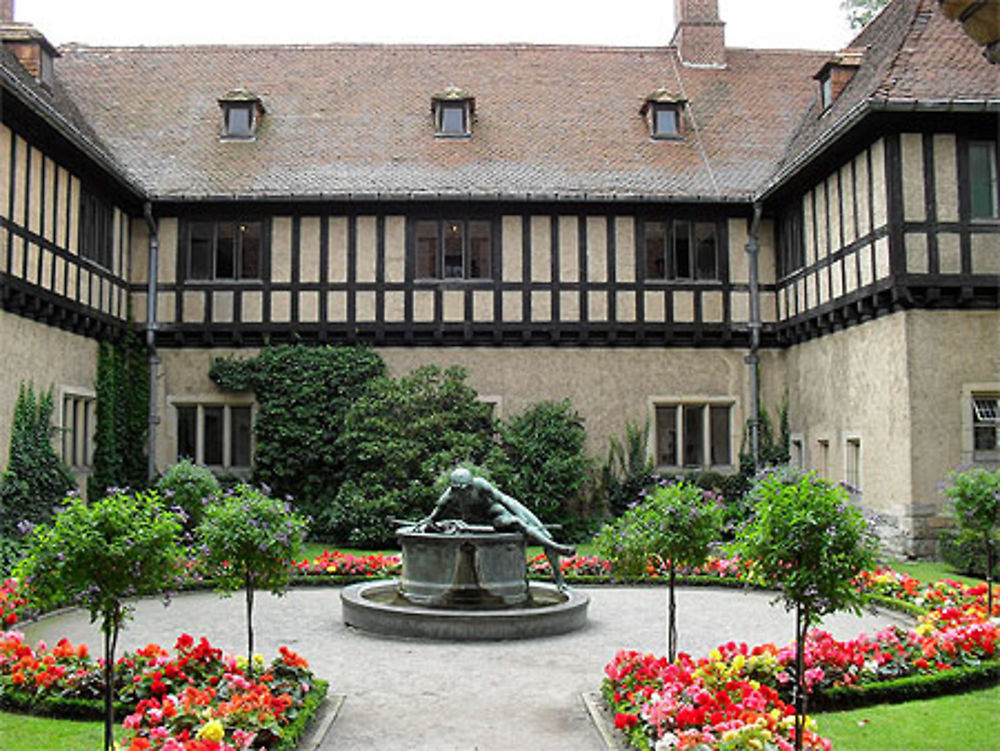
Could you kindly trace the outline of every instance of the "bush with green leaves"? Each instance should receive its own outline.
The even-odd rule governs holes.
[[[147,350],[134,331],[129,326],[121,342],[101,342],[98,353],[96,388],[96,405],[97,421],[94,439],[93,471],[88,479],[87,493],[90,498],[100,497],[111,487],[144,488],[148,482],[147,446],[149,398],[149,367]]]
[[[950,504],[950,515],[957,533],[955,537],[955,544],[978,548],[985,559],[985,575],[987,586],[987,613],[992,613],[992,595],[993,573],[997,547],[1000,543],[1000,469],[993,471],[978,467],[952,472],[949,476],[949,483],[943,491]]]
[[[642,501],[603,528],[596,539],[600,556],[610,561],[613,575],[632,577],[644,575],[651,559],[666,566],[668,573],[668,660],[674,661],[677,641],[675,588],[677,567],[700,566],[707,559],[711,544],[719,539],[721,531],[721,504],[718,496],[689,483],[661,481]]]
[[[478,400],[476,392],[465,383],[466,373],[460,368],[443,369],[429,365],[397,379],[385,377],[374,380],[366,391],[350,406],[335,450],[343,463],[345,480],[331,509],[318,520],[319,534],[365,548],[395,544],[393,518],[418,519],[428,515],[437,499],[433,485],[442,472],[465,461],[492,466],[497,462],[486,459],[497,456],[490,405]]]
[[[197,527],[203,515],[203,507],[220,492],[220,483],[209,468],[195,463],[185,458],[168,468],[157,481],[157,489],[165,500],[183,511],[185,528],[190,531]]]
[[[346,477],[342,451],[338,443],[347,411],[375,378],[384,375],[386,365],[374,351],[366,347],[309,346],[298,344],[264,348],[257,357],[249,359],[220,358],[213,362],[209,375],[222,388],[235,391],[253,390],[256,397],[254,479],[270,486],[278,497],[292,495],[302,512],[320,519]]]
[[[54,406],[53,390],[36,393],[33,384],[21,382],[14,408],[7,467],[0,479],[0,536],[15,537],[20,535],[19,526],[26,522],[30,525],[45,522],[51,519],[61,498],[76,487],[72,474],[53,449],[52,440],[56,431],[51,422]]]
[[[264,490],[245,484],[241,484],[225,492],[213,503],[206,506],[197,533],[206,562],[219,592],[228,596],[241,589],[245,591],[247,630],[247,646],[248,669],[252,675],[254,648],[253,608],[256,591],[263,590],[279,596],[284,594],[295,569],[292,561],[299,556],[308,528],[308,520],[293,511],[290,502],[270,497]]]
[[[542,401],[499,425],[500,444],[504,459],[493,470],[496,485],[506,493],[516,498],[546,523],[568,524],[581,515],[582,498],[591,467],[584,449],[586,438],[583,420],[567,398],[561,401]]]
[[[795,701],[797,738],[801,740],[805,719],[804,643],[808,628],[818,623],[823,615],[842,610],[860,613],[865,594],[851,582],[859,572],[874,567],[876,540],[857,508],[851,507],[845,489],[811,473],[802,474],[784,466],[763,472],[748,495],[754,513],[739,533],[732,550],[742,558],[754,561],[754,570],[766,584],[778,589],[786,608],[796,612],[796,668]]]
[[[619,516],[640,499],[644,490],[651,488],[657,481],[654,463],[648,451],[649,423],[642,426],[626,422],[624,438],[612,437],[609,441],[608,455],[597,472],[596,496],[599,502],[606,504],[606,509],[614,516]]]
[[[113,699],[115,651],[121,626],[132,613],[131,598],[158,593],[174,583],[179,572],[181,552],[175,541],[181,529],[180,519],[165,509],[156,492],[132,493],[119,491],[89,504],[78,498],[69,498],[50,524],[37,527],[27,541],[26,556],[16,570],[16,577],[27,586],[32,603],[43,610],[74,601],[87,609],[92,621],[100,621],[104,642],[104,662],[105,750],[113,748]]]

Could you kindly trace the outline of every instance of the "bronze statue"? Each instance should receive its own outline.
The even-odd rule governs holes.
[[[499,532],[519,532],[534,544],[542,546],[552,569],[554,582],[561,591],[566,589],[559,563],[559,555],[572,556],[576,551],[570,546],[557,543],[543,523],[527,508],[517,500],[503,493],[483,478],[475,476],[466,468],[458,468],[451,473],[448,487],[439,498],[431,514],[412,527],[417,532],[428,531],[458,532],[473,525],[486,525]],[[459,520],[437,521],[446,508],[453,503],[457,505],[461,516]]]

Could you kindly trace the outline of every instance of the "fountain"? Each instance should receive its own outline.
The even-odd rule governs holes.
[[[403,569],[401,579],[361,583],[344,589],[341,596],[345,624],[384,635],[451,640],[490,640],[528,638],[562,634],[585,626],[588,596],[564,586],[557,556],[573,554],[572,548],[558,544],[531,511],[487,482],[463,469],[453,471],[448,489],[443,493],[430,517],[414,524],[406,524],[396,531],[403,550]],[[543,546],[552,567],[554,584],[527,581],[526,548],[528,540]],[[437,520],[446,507],[458,503],[462,519]]]

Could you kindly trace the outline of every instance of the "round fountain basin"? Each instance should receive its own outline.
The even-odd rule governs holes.
[[[350,626],[380,634],[391,636],[460,641],[524,639],[562,634],[582,628],[586,623],[589,598],[585,593],[572,589],[561,592],[552,584],[533,582],[526,584],[528,599],[524,605],[502,609],[491,608],[477,609],[450,609],[417,605],[402,596],[394,580],[359,583],[343,589],[341,596],[344,622]]]
[[[402,548],[402,574],[399,586],[400,595],[409,603],[429,607],[472,609],[503,608],[526,605],[531,599],[526,579],[525,538],[517,533],[498,533],[490,527],[470,527],[455,533],[415,532],[405,527],[396,533]]]

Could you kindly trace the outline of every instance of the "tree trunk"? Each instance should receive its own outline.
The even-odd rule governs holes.
[[[805,645],[809,622],[809,609],[800,605],[796,605],[796,681],[794,691],[794,699],[795,719],[794,723],[795,735],[795,751],[802,751],[804,739],[803,739],[806,721],[807,701],[807,692],[805,676]]]
[[[995,551],[992,542],[987,541],[987,548],[986,574],[987,594],[987,605],[986,618],[989,619],[992,617],[993,602],[993,572],[995,561]]]
[[[668,660],[673,663],[676,658],[677,640],[676,617],[675,585],[676,573],[673,560],[669,564],[668,608],[668,625],[667,629],[668,641]]]
[[[114,751],[114,657],[117,643],[120,617],[116,607],[116,612],[109,618],[105,617],[104,626],[104,709],[104,751]]]
[[[246,576],[245,586],[246,600],[247,635],[248,635],[247,668],[247,673],[249,678],[253,679],[253,660],[254,648],[253,615],[254,589],[250,573],[248,572]]]

